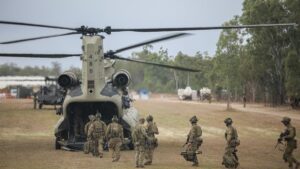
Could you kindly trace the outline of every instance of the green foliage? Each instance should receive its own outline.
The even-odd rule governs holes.
[[[52,62],[52,66],[51,68],[43,66],[40,67],[36,66],[35,67],[27,66],[23,68],[20,67],[15,64],[12,63],[8,64],[4,64],[0,65],[0,76],[59,76],[57,75],[61,74],[61,66],[60,64],[56,62]]]
[[[286,83],[285,83],[288,96],[293,97],[300,98],[300,59],[297,55],[296,51],[290,51],[285,61],[285,67],[286,79]]]
[[[115,64],[117,69],[125,69],[129,71],[132,77],[131,88],[136,90],[142,88],[147,88],[153,92],[171,92],[175,93],[178,88],[184,88],[188,85],[197,90],[203,87],[208,87],[212,89],[215,95],[221,96],[223,89],[226,89],[237,102],[245,94],[247,99],[254,102],[259,101],[264,101],[272,103],[273,105],[282,104],[286,101],[288,97],[300,97],[300,29],[292,27],[268,27],[270,28],[246,29],[242,30],[230,29],[226,29],[221,32],[218,42],[215,56],[210,56],[206,53],[202,53],[198,52],[192,56],[179,52],[174,56],[170,56],[167,49],[161,48],[158,52],[154,52],[150,45],[144,47],[142,51],[138,52],[132,54],[131,58],[164,64],[182,66],[202,70],[197,73],[190,73],[176,70],[124,61],[119,61]],[[243,12],[241,16],[236,16],[229,21],[224,23],[224,25],[254,24],[273,23],[300,23],[300,0],[244,0],[243,7]],[[0,66],[0,75],[58,75],[61,71],[59,63],[53,63],[52,68],[38,67],[28,67],[20,68],[13,64],[5,64]],[[80,69],[72,68],[78,74],[80,74]]]

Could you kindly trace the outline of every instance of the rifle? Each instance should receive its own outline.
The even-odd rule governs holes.
[[[188,134],[186,141],[182,146],[183,147],[188,144],[189,139],[189,135]]]
[[[284,144],[282,142],[285,136],[289,135],[289,131],[287,130],[285,130],[285,131],[281,133],[277,141],[277,144],[275,146],[275,150],[277,148],[279,144]]]

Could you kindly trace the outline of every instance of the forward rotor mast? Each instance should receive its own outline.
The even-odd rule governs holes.
[[[82,60],[82,81],[84,88],[81,90],[83,90],[83,94],[89,97],[94,97],[98,94],[99,96],[100,90],[104,88],[105,82],[105,72],[104,63],[103,40],[102,36],[96,35],[92,36],[88,36],[84,35],[82,38],[82,43],[83,54],[81,58]]]

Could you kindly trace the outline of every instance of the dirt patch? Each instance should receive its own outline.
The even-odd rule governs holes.
[[[282,153],[274,149],[277,137],[283,127],[280,121],[281,117],[277,115],[273,115],[267,108],[265,113],[258,113],[254,111],[245,112],[237,109],[229,112],[225,111],[226,105],[215,103],[210,104],[199,102],[185,102],[174,99],[169,100],[163,97],[146,101],[134,101],[134,105],[139,111],[142,117],[152,114],[159,128],[159,146],[155,152],[154,165],[146,168],[165,169],[173,169],[192,168],[191,163],[187,162],[179,155],[181,151],[190,127],[189,119],[195,114],[199,119],[199,123],[203,130],[203,145],[201,149],[204,153],[199,156],[200,164],[199,168],[206,169],[223,169],[221,163],[225,145],[224,134],[225,128],[223,120],[227,117],[232,117],[234,121],[234,125],[238,130],[241,142],[238,154],[240,158],[241,165],[240,169],[280,169],[287,168],[287,164],[282,161]],[[54,150],[54,143],[53,128],[59,118],[51,108],[44,110],[32,110],[32,100],[11,100],[0,103],[0,169],[36,169],[40,168],[51,169],[63,169],[67,168],[78,169],[82,168],[91,169],[130,169],[134,168],[134,151],[122,151],[122,156],[119,163],[112,163],[109,152],[106,152],[103,159],[94,158],[90,155],[86,155],[81,152],[76,152],[60,151]],[[293,124],[298,131],[300,128],[300,120],[293,120]],[[285,112],[284,115],[292,115],[299,118],[299,115],[294,112]],[[297,158],[300,159],[300,153],[298,148],[294,153]],[[264,112],[264,108],[259,106],[259,112]]]

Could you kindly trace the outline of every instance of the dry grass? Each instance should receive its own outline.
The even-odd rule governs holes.
[[[146,167],[156,169],[167,169],[174,168],[178,169],[187,168],[192,168],[190,163],[186,162],[179,154],[190,126],[188,119],[193,115],[197,115],[200,119],[199,123],[202,127],[204,136],[204,143],[202,148],[203,154],[199,156],[200,162],[200,168],[207,169],[219,169],[223,168],[221,164],[225,143],[223,138],[225,129],[223,121],[226,117],[232,117],[239,134],[241,141],[241,145],[238,152],[241,163],[241,169],[282,169],[287,167],[281,158],[282,152],[273,149],[279,132],[284,128],[280,122],[281,116],[286,115],[290,115],[295,118],[292,122],[299,132],[300,126],[300,112],[290,111],[286,111],[282,108],[271,110],[267,108],[256,106],[249,106],[246,111],[240,108],[239,105],[234,105],[235,111],[225,112],[225,104],[212,104],[192,102],[182,102],[175,100],[169,100],[157,98],[147,101],[138,101],[134,102],[134,106],[139,110],[142,116],[152,114],[159,127],[160,133],[159,137],[160,144],[155,153],[154,165]],[[134,168],[134,151],[123,151],[120,163],[111,163],[111,159],[109,153],[105,153],[105,158],[101,159],[97,159],[79,152],[58,151],[54,150],[54,143],[53,128],[59,116],[56,116],[51,107],[45,110],[33,110],[31,100],[11,100],[0,102],[0,168],[13,169],[27,169],[43,168],[50,169],[54,168],[59,169],[70,168],[75,169],[79,168],[128,169]],[[300,151],[296,150],[294,154],[300,160]],[[285,111],[278,113],[273,113],[274,110]]]

